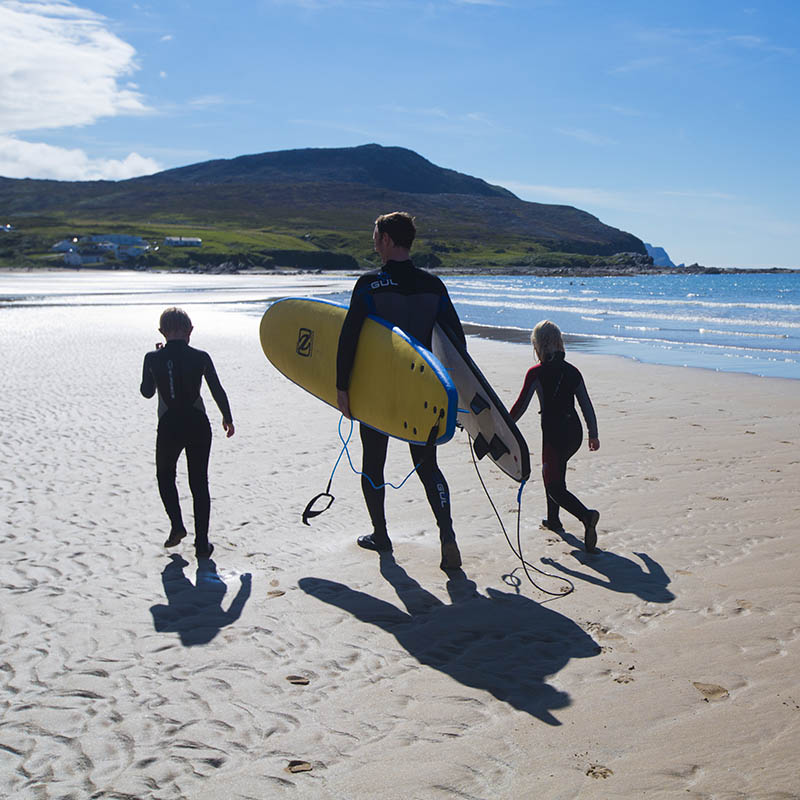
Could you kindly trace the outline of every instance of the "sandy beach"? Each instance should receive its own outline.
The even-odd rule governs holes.
[[[518,798],[800,798],[797,743],[800,738],[800,593],[797,558],[800,541],[800,382],[651,365],[607,356],[567,355],[583,372],[599,421],[601,451],[582,450],[571,462],[568,485],[587,505],[600,509],[599,554],[583,553],[578,522],[565,516],[566,538],[539,529],[545,500],[536,468],[522,496],[522,543],[527,560],[553,575],[536,581],[556,593],[569,577],[575,591],[555,599],[529,584],[508,546],[475,472],[464,433],[440,449],[439,460],[450,486],[464,571],[450,576],[439,570],[438,535],[417,478],[386,498],[395,558],[379,558],[356,547],[355,537],[370,531],[357,477],[343,463],[333,479],[334,506],[306,528],[299,517],[308,499],[324,489],[340,450],[337,413],[290,383],[272,368],[259,349],[258,318],[189,309],[197,328],[191,344],[211,352],[233,408],[237,436],[227,441],[208,391],[204,395],[215,435],[211,464],[213,560],[198,570],[189,538],[173,552],[162,548],[168,525],[157,492],[153,459],[157,408],[138,394],[142,356],[156,342],[158,307],[5,309],[1,332],[4,372],[0,458],[2,621],[0,625],[0,796],[12,798],[191,798],[505,799]],[[508,405],[515,399],[532,356],[528,345],[469,337],[470,352]],[[481,474],[510,534],[516,536],[516,485],[490,464],[480,463]],[[399,483],[411,467],[406,445],[391,443],[386,476]],[[533,408],[520,422],[536,465],[540,461],[539,419]],[[183,463],[179,475],[187,521],[191,510]]]

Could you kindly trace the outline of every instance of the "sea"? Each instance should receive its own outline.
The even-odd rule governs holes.
[[[800,380],[800,273],[752,273],[734,274],[667,274],[614,277],[446,276],[445,282],[461,320],[469,325],[469,332],[522,341],[540,319],[551,319],[565,333],[568,350],[620,356],[648,363],[690,367]],[[57,273],[32,271],[0,273],[0,329],[6,309],[45,306],[66,310],[96,306],[136,307],[136,314],[170,305],[185,305],[193,315],[206,312],[210,324],[225,325],[231,314],[252,319],[254,327],[268,305],[280,296],[319,296],[347,303],[355,278],[351,275],[215,275],[85,271]]]

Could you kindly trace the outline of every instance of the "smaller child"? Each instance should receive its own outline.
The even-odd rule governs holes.
[[[588,509],[566,488],[567,462],[579,449],[584,434],[573,402],[577,398],[588,429],[588,445],[590,451],[597,451],[600,447],[595,413],[581,374],[577,368],[565,361],[565,350],[561,332],[557,325],[545,319],[536,325],[530,338],[539,362],[528,370],[521,393],[509,413],[516,423],[526,410],[534,394],[538,394],[541,410],[543,479],[547,501],[547,516],[541,526],[562,534],[564,530],[559,517],[560,508],[564,508],[583,523],[585,548],[587,552],[596,552],[598,511]]]
[[[159,330],[167,342],[145,355],[140,390],[143,397],[150,398],[158,391],[158,424],[156,444],[156,464],[159,493],[172,526],[164,547],[175,547],[186,535],[176,485],[176,467],[181,451],[186,450],[189,483],[193,499],[195,531],[195,552],[198,559],[210,557],[214,549],[208,540],[210,501],[208,482],[208,467],[212,435],[210,425],[200,393],[201,384],[204,377],[222,416],[222,424],[229,439],[235,432],[228,400],[209,354],[188,346],[193,327],[189,316],[181,309],[173,307],[165,310],[160,317]]]

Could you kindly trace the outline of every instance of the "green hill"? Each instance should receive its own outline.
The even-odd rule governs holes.
[[[205,162],[124,181],[67,182],[0,178],[0,221],[14,223],[17,231],[0,237],[0,264],[46,262],[48,246],[60,238],[91,233],[136,233],[155,242],[166,236],[201,237],[204,246],[190,253],[161,250],[148,258],[151,265],[181,266],[228,261],[245,264],[316,267],[366,265],[372,262],[371,223],[380,212],[403,209],[417,216],[418,232],[415,259],[430,266],[503,268],[513,266],[585,266],[597,256],[610,256],[619,252],[647,254],[641,239],[604,224],[592,215],[573,207],[524,202],[507,190],[474,177],[439,167],[408,149],[371,144],[353,148],[290,150]]]

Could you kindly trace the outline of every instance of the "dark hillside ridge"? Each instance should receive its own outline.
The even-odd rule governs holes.
[[[459,264],[459,252],[479,251],[497,255],[507,263],[521,263],[543,252],[606,256],[622,253],[646,254],[645,244],[634,235],[606,225],[593,215],[573,207],[522,201],[506,189],[434,164],[408,149],[371,144],[352,148],[289,150],[200,163],[129,180],[78,182],[0,178],[0,215],[11,221],[25,216],[58,220],[92,220],[108,224],[135,226],[159,222],[191,228],[266,230],[304,236],[326,231],[364,238],[370,255],[369,227],[378,213],[405,209],[417,217],[418,238],[439,246],[448,264]],[[366,254],[351,244],[341,250],[361,260]]]
[[[501,187],[491,185],[481,179],[437,166],[411,150],[399,147],[385,147],[375,143],[351,148],[316,148],[271,152],[210,161],[169,170],[133,180],[146,183],[260,183],[278,184],[295,183],[352,183],[401,192],[425,194],[458,194],[516,198],[511,192]]]

